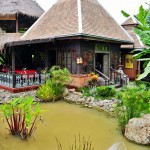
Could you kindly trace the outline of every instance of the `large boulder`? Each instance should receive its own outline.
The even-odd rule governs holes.
[[[125,128],[125,134],[126,138],[137,143],[145,145],[150,145],[150,114],[146,114],[148,115],[144,115],[140,118],[134,118],[130,119],[128,123]]]
[[[105,82],[104,78],[100,77],[98,77],[98,79],[95,84],[97,86],[105,86]]]

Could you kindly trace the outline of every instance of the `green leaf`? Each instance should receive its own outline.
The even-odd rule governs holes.
[[[144,73],[139,76],[137,80],[140,80],[146,77],[150,72],[150,62],[149,62],[144,70]]]
[[[124,17],[129,17],[130,15],[126,12],[123,10],[121,10],[121,14],[122,13]]]

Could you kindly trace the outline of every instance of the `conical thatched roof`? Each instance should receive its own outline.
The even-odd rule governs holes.
[[[43,10],[39,5],[32,0],[0,0],[0,16],[7,16],[7,15],[9,16],[17,14],[21,14],[34,17],[40,17],[44,11]]]
[[[132,25],[136,25],[140,24],[138,20],[133,16],[129,16],[121,25],[123,26]]]
[[[134,31],[134,27],[135,27],[139,24],[141,23],[135,18],[136,17],[131,16],[129,17],[128,17],[126,21],[123,23],[122,24],[123,27],[128,33],[132,38],[134,41],[134,48],[137,49],[144,48],[144,44],[141,42],[140,38]],[[131,45],[122,45],[121,48],[133,48],[133,46]]]
[[[99,3],[98,0],[58,0],[58,1],[54,6],[41,16],[39,20],[29,29],[21,39],[22,40],[24,40],[47,39],[63,37],[70,36],[78,35],[82,35],[96,37],[100,39],[102,39],[121,42],[128,42],[132,43],[132,39],[126,32],[110,15]]]

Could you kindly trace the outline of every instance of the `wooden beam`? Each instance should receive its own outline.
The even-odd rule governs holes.
[[[16,20],[16,15],[8,15],[6,16],[0,16],[0,20]]]
[[[12,50],[12,72],[15,72],[15,51],[13,47]]]
[[[12,75],[13,85],[12,84],[13,88],[15,88],[16,82],[15,69],[15,51],[13,47],[12,50],[12,73],[13,77]]]
[[[19,29],[18,24],[18,14],[16,14],[16,33],[18,33],[18,27]]]
[[[77,41],[76,46],[77,55],[77,59],[80,59],[78,58],[82,59],[81,52],[81,42],[79,41]],[[77,62],[77,74],[82,74],[83,72],[83,64],[81,63],[78,64]]]

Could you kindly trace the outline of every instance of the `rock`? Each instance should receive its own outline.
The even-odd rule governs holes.
[[[109,111],[112,112],[114,111],[114,108],[110,108]]]
[[[100,77],[99,77],[96,83],[96,85],[101,86],[105,86],[105,82],[104,78]]]
[[[128,123],[125,128],[125,135],[127,139],[128,137],[128,139],[137,143],[145,145],[149,145],[150,143],[150,114],[146,115],[145,115],[141,118],[134,118],[130,119]]]
[[[90,102],[91,101],[91,97],[87,97],[86,102]]]
[[[111,98],[112,102],[113,101],[117,100],[115,98]]]
[[[91,101],[94,102],[95,101],[94,97],[91,97]]]
[[[86,104],[83,106],[88,107],[88,105]]]
[[[86,100],[83,98],[78,99],[76,102],[78,102],[82,103]]]
[[[69,91],[66,87],[63,94],[63,97],[65,97],[69,95]]]
[[[104,105],[103,101],[99,101],[98,105],[101,107],[105,106]]]
[[[69,89],[69,91],[73,93],[74,92],[77,90],[73,89]]]
[[[91,104],[90,106],[89,104],[88,108],[92,108]]]

